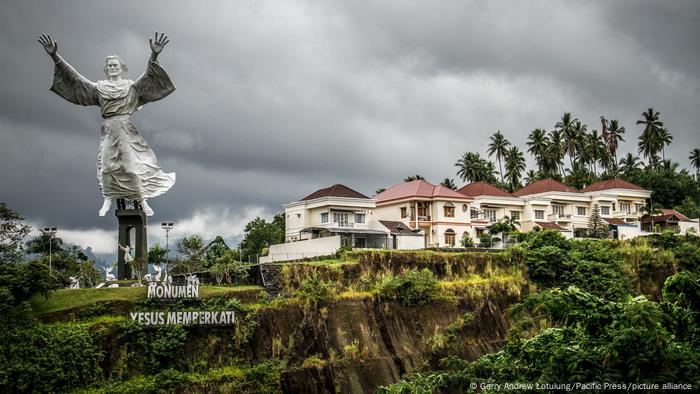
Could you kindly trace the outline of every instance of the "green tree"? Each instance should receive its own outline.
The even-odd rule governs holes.
[[[474,182],[485,181],[491,183],[495,183],[496,179],[494,175],[495,171],[495,165],[491,162],[484,159],[478,153],[466,152],[462,156],[455,164],[458,169],[457,174],[463,182],[464,181]]]
[[[621,126],[619,120],[610,120],[608,124],[603,117],[601,117],[604,127],[605,131],[603,135],[604,140],[609,153],[614,159],[614,163],[618,163],[617,156],[617,151],[619,147],[619,143],[625,141],[623,137],[625,133],[625,127]]]
[[[201,236],[197,235],[193,235],[189,236],[185,236],[177,242],[176,247],[179,255],[174,264],[173,270],[178,273],[182,273],[191,274],[204,268],[206,261],[204,257],[205,250],[204,246],[204,242]]]
[[[508,180],[509,188],[511,192],[515,190],[521,186],[521,177],[526,168],[526,162],[523,153],[515,145],[513,147],[507,150],[505,158],[506,164],[506,176]]]
[[[658,154],[663,148],[663,143],[661,142],[660,133],[664,123],[660,121],[660,113],[649,107],[647,111],[642,113],[643,119],[637,120],[636,124],[643,125],[644,129],[639,138],[638,147],[639,153],[643,154],[648,160],[650,167],[655,167],[656,163],[658,160]]]
[[[39,254],[48,255],[51,250],[51,253],[55,253],[59,252],[63,250],[63,243],[62,239],[54,236],[52,237],[46,234],[42,234],[33,238],[26,243],[26,252],[32,254]]]
[[[608,236],[609,232],[607,223],[603,220],[600,214],[599,208],[597,203],[594,203],[588,225],[589,232],[589,236],[596,238],[605,238]]]
[[[544,172],[547,170],[548,152],[550,142],[546,130],[539,128],[535,129],[529,134],[527,143],[528,149],[527,151],[534,157],[540,172]]]
[[[445,178],[440,184],[443,186],[444,186],[453,190],[457,190],[457,187],[454,182],[454,179],[449,178]]]
[[[273,220],[269,223],[263,218],[257,217],[245,226],[243,239],[240,245],[242,258],[247,261],[255,261],[262,252],[263,248],[284,242],[285,228],[284,214],[281,213],[274,216]]]
[[[489,157],[495,155],[499,165],[500,180],[503,182],[502,159],[505,159],[507,151],[511,143],[504,137],[500,130],[499,130],[491,136],[487,151]]]
[[[696,148],[690,152],[690,154],[689,159],[692,166],[694,167],[696,180],[698,179],[698,175],[700,172],[700,149]]]
[[[421,175],[419,174],[415,174],[417,175],[408,176],[402,181],[407,182],[409,182],[418,180],[422,180],[426,179]]]
[[[156,265],[161,265],[159,264],[167,263],[167,259],[168,251],[159,244],[155,244],[151,246],[148,252],[148,263]]]
[[[679,205],[674,206],[675,210],[681,213],[689,218],[700,218],[700,205],[690,196],[686,196]]]
[[[8,208],[6,203],[0,203],[0,262],[18,262],[22,255],[22,240],[29,234],[31,227],[24,223],[24,217]]]
[[[620,160],[619,168],[625,176],[630,176],[641,167],[641,162],[640,164],[639,158],[631,153],[627,153],[627,155]]]
[[[205,256],[207,263],[207,267],[212,267],[216,263],[218,259],[224,255],[224,253],[230,249],[223,238],[224,237],[218,236],[206,246]]]

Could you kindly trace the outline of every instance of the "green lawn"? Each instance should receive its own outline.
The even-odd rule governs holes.
[[[36,313],[49,313],[85,305],[90,305],[102,301],[117,301],[136,302],[146,297],[146,287],[122,287],[118,288],[88,289],[63,289],[52,292],[47,300],[40,295],[36,295],[29,301]],[[262,291],[262,287],[256,286],[237,286],[233,287],[223,286],[200,286],[200,297],[204,298],[238,292]]]

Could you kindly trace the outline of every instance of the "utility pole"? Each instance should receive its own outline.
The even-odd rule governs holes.
[[[57,231],[57,227],[45,227],[40,230],[44,236],[48,238],[49,244],[49,274],[52,279],[52,244],[55,237]]]

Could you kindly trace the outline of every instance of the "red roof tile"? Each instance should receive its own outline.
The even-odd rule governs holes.
[[[628,224],[628,223],[621,219],[617,218],[603,218],[603,220],[612,225],[624,225]]]
[[[543,229],[561,230],[565,230],[564,228],[555,223],[545,222],[535,222],[537,226],[541,227]]]
[[[368,199],[370,198],[360,193],[341,184],[337,184],[326,188],[320,189],[305,197],[300,200],[305,201],[323,197],[327,197],[331,196],[336,197],[342,197],[355,198]]]
[[[564,192],[579,193],[579,190],[570,187],[562,183],[550,178],[536,181],[513,193],[516,196],[522,196],[535,194],[554,191],[559,192]]]
[[[401,183],[393,186],[375,196],[378,203],[398,199],[414,197],[425,197],[429,198],[436,197],[442,197],[462,199],[466,199],[467,197],[447,187],[440,185],[436,186],[429,183],[424,180],[416,180],[414,181]]]
[[[613,189],[618,188],[622,189],[645,190],[645,189],[635,184],[626,181],[621,179],[614,179],[610,180],[595,182],[580,190],[583,192],[587,192],[605,190]]]
[[[480,182],[474,182],[467,185],[458,190],[459,193],[472,197],[484,195],[489,196],[515,197],[512,194],[505,191],[488,183],[482,181]]]

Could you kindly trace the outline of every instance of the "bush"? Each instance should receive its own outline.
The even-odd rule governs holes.
[[[528,233],[526,240],[529,244],[531,249],[536,249],[545,246],[553,246],[563,250],[569,250],[570,246],[569,243],[563,235],[561,235],[559,231],[549,230],[544,230],[542,231],[532,231]]]
[[[423,305],[435,299],[438,293],[438,282],[434,275],[427,268],[420,271],[411,268],[405,275],[399,276],[393,276],[386,279],[379,284],[379,292],[380,296],[399,301],[406,306]]]
[[[38,325],[19,329],[4,329],[0,334],[0,387],[10,388],[17,392],[64,392],[95,385],[103,379],[100,364],[104,357],[103,353],[97,348],[88,328],[84,326],[70,325]]]
[[[677,266],[682,270],[687,270],[693,272],[700,273],[700,247],[691,244],[685,243],[678,246],[673,249],[673,252]]]
[[[314,272],[312,276],[302,281],[301,285],[299,287],[295,292],[296,296],[308,303],[316,304],[320,301],[327,301],[331,299],[333,295],[332,286],[330,282],[323,280],[318,272]]]

